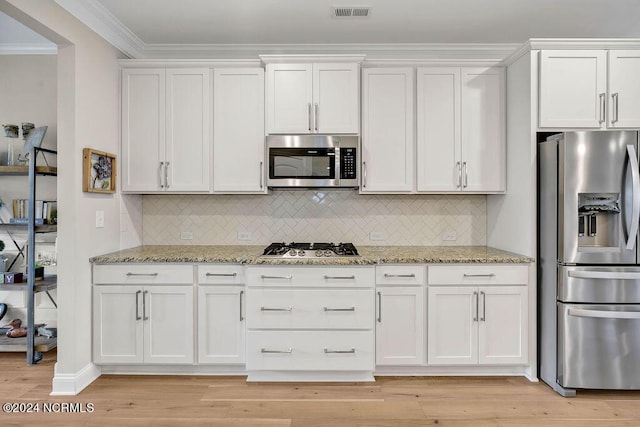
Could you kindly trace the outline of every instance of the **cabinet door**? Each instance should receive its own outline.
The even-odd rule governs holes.
[[[417,191],[459,191],[461,186],[460,139],[460,68],[440,68],[419,68],[417,76]]]
[[[413,122],[414,118],[413,73],[412,68],[371,69],[363,69],[362,142],[361,193],[374,192],[412,192],[414,185],[414,143]]]
[[[170,191],[208,191],[210,187],[210,148],[211,144],[210,125],[211,121],[210,108],[210,71],[206,69],[170,69],[166,71],[167,79],[166,160],[166,189]]]
[[[162,168],[160,162],[165,162],[165,71],[161,69],[123,69],[122,74],[122,106],[121,110],[122,118],[121,126],[122,174],[122,191],[141,192],[161,191]]]
[[[487,69],[469,68],[463,68],[461,72],[462,83],[461,94],[461,134],[462,148],[461,152],[462,170],[462,191],[485,192],[502,192],[506,190],[506,164],[504,106],[504,69],[495,67]]]
[[[425,363],[424,356],[425,343],[424,288],[420,287],[381,287],[376,289],[378,308],[376,327],[376,365],[421,365]]]
[[[268,134],[311,133],[313,128],[312,119],[313,98],[312,93],[312,64],[267,64],[267,130]]]
[[[542,50],[540,56],[539,103],[539,126],[553,128],[600,128],[605,123],[606,61],[605,50]]]
[[[144,363],[171,364],[190,364],[194,362],[194,315],[193,286],[145,286],[143,296],[144,300],[143,309],[144,333]]]
[[[142,288],[134,286],[93,286],[93,359],[96,364],[142,363],[143,357]]]
[[[527,286],[498,286],[496,287],[483,287],[479,288],[479,356],[479,363],[492,365],[501,364],[524,364],[528,363],[527,341],[528,337],[527,328]]]
[[[214,69],[213,154],[213,188],[215,192],[266,192],[264,169],[264,70],[257,69]]]
[[[313,64],[313,87],[314,115],[313,119],[315,132],[324,134],[341,133],[358,133],[359,127],[359,92],[358,65],[350,63],[329,64]]]
[[[428,288],[428,328],[427,339],[428,365],[463,365],[478,364],[478,329],[477,325],[478,305],[478,288],[449,286]]]
[[[240,364],[245,362],[245,326],[243,305],[245,296],[244,287],[232,286],[200,286],[198,290],[198,363]]]
[[[640,128],[640,80],[638,77],[640,74],[640,51],[636,50],[612,50],[608,52],[609,68],[609,96],[608,125],[612,128]]]

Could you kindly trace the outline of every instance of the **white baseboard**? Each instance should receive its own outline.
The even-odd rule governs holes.
[[[101,370],[97,366],[92,363],[87,364],[86,366],[79,371],[73,374],[64,374],[56,372],[58,364],[56,362],[55,371],[56,371],[52,382],[52,389],[51,396],[73,396],[78,394],[85,388],[98,378],[101,374]]]

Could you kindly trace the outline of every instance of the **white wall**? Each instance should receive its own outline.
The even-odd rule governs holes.
[[[58,232],[58,307],[59,347],[53,387],[53,394],[75,394],[93,380],[97,374],[91,362],[91,272],[88,257],[120,248],[120,197],[116,195],[99,195],[81,192],[83,146],[118,154],[119,138],[118,102],[119,84],[117,60],[123,55],[53,2],[37,0],[0,0],[0,10],[58,44],[58,148],[59,152],[58,207],[60,212]],[[105,212],[105,228],[95,229],[95,213],[98,209]]]

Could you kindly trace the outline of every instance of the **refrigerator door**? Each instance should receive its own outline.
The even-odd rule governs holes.
[[[638,224],[640,212],[640,177],[638,171],[638,133],[634,131],[585,131],[560,134],[558,141],[558,253],[559,261],[566,264],[635,264],[637,260],[636,253]]]

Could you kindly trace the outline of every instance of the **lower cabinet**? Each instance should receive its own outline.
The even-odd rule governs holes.
[[[428,364],[433,365],[489,365],[526,364],[528,360],[527,347],[527,286],[492,286],[480,287],[458,286],[429,286],[428,291]]]
[[[194,362],[193,286],[151,285],[144,286],[128,285],[94,286],[93,305],[94,311],[93,338],[94,362],[98,364],[190,364]]]

